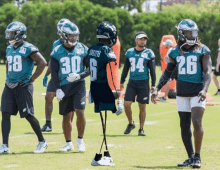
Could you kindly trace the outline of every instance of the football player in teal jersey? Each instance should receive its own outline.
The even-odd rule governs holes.
[[[46,121],[45,125],[41,128],[42,132],[48,132],[52,131],[51,117],[53,109],[53,100],[56,94],[56,90],[52,80],[51,79],[47,85],[48,76],[49,76],[51,72],[50,63],[49,61],[48,68],[45,75],[43,81],[43,85],[48,88],[47,89],[45,99],[45,113]],[[63,17],[57,24],[57,34],[61,37],[53,43],[52,51],[56,46],[57,46],[62,44],[63,42],[61,34],[61,27],[62,27],[64,23],[69,22],[71,21]]]
[[[139,136],[145,136],[145,133],[143,129],[145,121],[146,113],[146,104],[149,104],[149,72],[150,70],[151,80],[152,80],[151,87],[152,91],[154,88],[156,79],[155,68],[155,56],[152,50],[148,48],[145,47],[147,43],[147,38],[148,38],[146,33],[142,31],[136,33],[135,37],[136,47],[135,47],[128,49],[125,55],[126,59],[121,77],[121,91],[124,87],[124,83],[127,76],[129,69],[130,71],[130,76],[129,80],[125,94],[124,102],[125,112],[129,122],[126,129],[125,128],[124,134],[128,134],[132,131],[131,130],[135,128],[135,125],[132,118],[132,112],[131,108],[132,102],[135,102],[135,98],[137,95],[137,99],[139,106],[140,111],[139,115],[140,127],[138,133]]]
[[[218,41],[218,48],[219,46],[218,50],[218,54],[217,61],[214,73],[213,74],[213,79],[215,84],[217,88],[217,92],[214,94],[216,95],[220,94],[220,88],[219,83],[217,79],[217,76],[220,76],[220,38]]]
[[[207,46],[203,44],[201,44],[198,38],[198,28],[197,24],[193,21],[189,19],[184,19],[179,23],[177,27],[178,33],[178,37],[177,46],[170,51],[169,56],[169,60],[168,65],[165,71],[161,77],[157,86],[151,97],[152,102],[156,104],[155,99],[159,90],[166,84],[174,69],[177,64],[178,69],[177,88],[177,107],[180,119],[181,134],[184,145],[188,155],[188,159],[182,163],[178,164],[178,166],[191,166],[194,168],[201,168],[201,163],[200,154],[203,135],[202,118],[205,110],[206,100],[206,95],[211,79],[212,64],[211,55],[210,57],[211,52]],[[194,151],[191,138],[191,119],[193,124],[194,130],[195,152]]]
[[[123,112],[123,108],[122,102],[118,101],[119,108],[116,110],[115,102],[115,98],[108,84],[107,74],[106,69],[107,64],[111,62],[116,62],[116,56],[114,52],[110,49],[117,41],[117,32],[116,28],[113,24],[108,21],[104,21],[98,25],[97,30],[97,38],[99,39],[99,43],[93,45],[89,49],[88,54],[90,66],[89,65],[90,71],[90,78],[91,82],[90,87],[91,96],[94,101],[95,107],[95,112],[100,114],[102,124],[103,132],[103,140],[99,154],[96,154],[95,158],[92,160],[91,165],[96,166],[103,165],[107,165],[109,166],[114,165],[113,160],[110,155],[108,150],[106,138],[106,129],[107,113],[107,109],[118,115]],[[104,153],[104,157],[102,157],[101,151],[104,142],[105,142],[106,150]],[[103,120],[102,111],[105,111],[105,121]]]
[[[83,44],[79,42],[79,29],[74,23],[70,22],[66,22],[61,28],[61,36],[64,42],[60,45],[56,46],[53,50],[51,54],[51,70],[52,80],[56,89],[56,96],[59,102],[59,112],[63,117],[63,130],[66,143],[60,150],[66,152],[74,149],[71,139],[72,123],[71,125],[73,111],[75,111],[77,116],[77,122],[76,124],[78,132],[77,145],[79,152],[85,152],[85,146],[83,140],[84,131],[86,122],[85,119],[84,112],[86,101],[86,95],[85,82],[84,78],[89,75],[89,63],[87,55],[88,48]],[[87,67],[87,69],[83,68]]]
[[[0,148],[0,153],[9,153],[9,148],[8,141],[11,125],[10,119],[11,115],[17,115],[18,110],[21,118],[26,118],[32,127],[38,138],[39,143],[34,153],[43,153],[47,147],[47,143],[44,138],[42,134],[38,120],[34,117],[33,94],[33,83],[41,74],[46,66],[46,62],[43,56],[39,52],[38,48],[32,44],[23,40],[26,38],[27,32],[26,26],[22,23],[17,21],[9,24],[6,29],[6,40],[10,45],[7,47],[6,52],[7,63],[6,64],[7,73],[5,87],[3,92],[1,101],[2,121],[2,133],[3,143]],[[32,73],[34,66],[34,61],[38,65],[33,75]]]

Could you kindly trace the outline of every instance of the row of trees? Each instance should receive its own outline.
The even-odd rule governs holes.
[[[62,18],[68,18],[78,26],[80,30],[80,41],[89,47],[93,44],[97,42],[96,35],[96,27],[101,22],[107,20],[116,25],[122,48],[121,57],[122,63],[124,60],[124,54],[127,49],[135,45],[134,36],[136,32],[142,30],[146,32],[149,38],[147,46],[155,52],[156,58],[156,64],[159,64],[160,60],[159,53],[159,44],[163,35],[172,34],[176,37],[177,33],[175,26],[183,19],[189,18],[195,21],[198,25],[200,30],[199,34],[201,41],[209,47],[213,53],[212,57],[214,63],[216,62],[217,50],[217,41],[220,36],[219,25],[220,27],[220,13],[218,5],[214,3],[208,5],[202,2],[198,5],[187,4],[183,5],[177,4],[171,7],[165,7],[163,12],[151,13],[141,13],[131,16],[128,10],[117,8],[107,8],[100,5],[96,5],[86,0],[63,0],[63,2],[59,1],[47,3],[45,2],[26,2],[20,10],[11,3],[4,4],[0,9],[0,52],[5,54],[6,45],[4,37],[5,37],[5,30],[8,24],[13,21],[21,21],[27,26],[28,30],[27,40],[37,46],[46,59],[49,60],[52,44],[55,40],[59,38],[56,33],[56,23]]]

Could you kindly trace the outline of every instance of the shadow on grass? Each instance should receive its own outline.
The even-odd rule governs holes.
[[[63,153],[63,155],[68,154],[82,154],[85,152],[68,152],[54,151],[46,151],[43,153],[41,154],[58,154],[62,155]],[[24,155],[28,154],[33,155],[42,155],[40,154],[36,154],[32,151],[33,152],[29,152],[25,151],[27,152],[17,152],[19,153],[12,152],[8,154],[0,154],[0,156],[9,155],[7,156],[18,155]]]
[[[183,167],[173,166],[134,166],[135,168],[148,169],[185,169]]]
[[[106,135],[106,137],[130,137],[128,136],[133,137],[139,137],[141,136],[135,135],[129,135],[131,134],[127,135],[122,135],[124,134],[120,135]],[[104,135],[99,135],[102,136]]]
[[[43,135],[55,135],[64,134],[60,132],[61,133],[57,133],[47,132],[43,132]],[[25,132],[27,133],[23,133],[27,135],[31,134],[35,135],[35,133],[33,132]]]

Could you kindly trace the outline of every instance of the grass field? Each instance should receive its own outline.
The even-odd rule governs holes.
[[[12,117],[12,124],[9,143],[11,153],[7,155],[0,155],[0,169],[33,170],[45,170],[58,169],[70,170],[114,169],[121,170],[144,169],[179,169],[176,165],[186,159],[187,155],[181,140],[179,122],[179,118],[177,112],[176,105],[169,104],[169,102],[175,100],[168,100],[168,103],[159,103],[159,101],[156,106],[151,103],[147,106],[146,124],[144,128],[147,137],[142,137],[138,136],[139,123],[139,111],[137,103],[132,104],[133,116],[136,127],[128,136],[123,134],[128,122],[124,112],[119,117],[109,112],[107,124],[107,137],[110,153],[116,165],[112,167],[95,167],[91,166],[91,162],[94,157],[95,153],[99,152],[101,141],[102,143],[102,131],[99,114],[95,114],[93,104],[87,104],[85,109],[86,121],[87,119],[84,141],[87,149],[85,153],[79,153],[76,145],[77,131],[75,124],[76,117],[74,116],[72,136],[72,140],[75,148],[74,152],[63,153],[58,151],[65,143],[61,124],[62,118],[58,113],[58,103],[56,99],[54,101],[54,110],[52,116],[52,121],[53,131],[50,133],[43,133],[49,145],[44,154],[34,154],[33,152],[36,148],[37,142],[37,138],[27,121],[24,119],[20,119],[19,115]],[[219,132],[220,128],[220,104],[213,106],[207,106],[203,120],[204,136],[201,155],[202,161],[202,169],[207,170],[220,169],[220,136]],[[44,109],[45,111],[44,96],[41,94],[46,92],[46,88],[42,86],[43,75],[38,78],[34,84],[34,98],[35,114],[39,121],[41,126],[45,123]],[[0,69],[1,74],[0,81],[0,94],[3,91],[5,78],[5,66],[1,64]],[[216,88],[212,82],[210,86],[209,91],[212,95],[216,92]],[[220,102],[220,96],[213,96],[214,102]],[[157,80],[161,74],[159,66],[157,69]],[[89,89],[89,79],[87,79],[87,89]],[[184,169],[192,169],[190,168],[181,168]]]

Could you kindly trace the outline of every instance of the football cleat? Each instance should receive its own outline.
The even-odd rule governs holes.
[[[107,159],[111,162],[113,162],[113,159],[110,154],[109,151],[104,151],[104,157],[102,159],[106,160]]]
[[[159,100],[163,102],[166,102],[167,100],[163,97],[158,97],[158,101]]]
[[[65,152],[69,151],[74,150],[74,148],[72,142],[66,142],[66,144],[59,150]]]
[[[145,132],[144,132],[143,128],[140,128],[138,132],[138,136],[146,136]]]
[[[41,129],[42,132],[51,132],[52,130],[52,128],[50,126],[44,125]]]
[[[124,134],[129,134],[131,131],[132,130],[136,127],[135,126],[134,121],[133,124],[130,124],[130,122],[127,126],[126,131],[125,129]]]
[[[196,157],[194,157],[192,165],[193,168],[200,168],[201,166],[201,162],[200,158]]]
[[[10,152],[9,148],[6,144],[2,144],[0,147],[0,154],[8,154]]]
[[[85,145],[83,141],[83,139],[79,139],[78,137],[77,141],[77,145],[79,152],[85,152],[86,148],[85,150]]]
[[[102,159],[102,154],[96,154],[95,158],[92,160],[91,165],[94,166],[113,166],[116,164],[112,163],[111,163],[109,159],[104,159],[104,156]]]
[[[43,142],[39,142],[37,146],[37,149],[33,152],[38,154],[40,153],[43,153],[48,146],[47,142],[45,141]]]
[[[220,93],[220,91],[218,91],[213,95],[219,95]]]
[[[178,167],[182,167],[191,166],[193,162],[193,158],[190,158],[186,160],[182,163],[180,163],[179,162]]]

